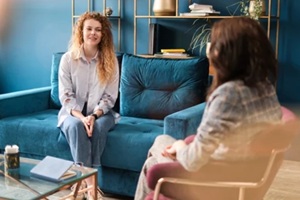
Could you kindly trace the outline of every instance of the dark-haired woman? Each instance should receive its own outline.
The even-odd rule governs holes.
[[[274,86],[271,81],[276,80],[277,72],[277,62],[274,52],[266,34],[260,25],[256,21],[246,17],[237,18],[224,19],[214,23],[211,34],[211,46],[209,52],[209,56],[210,66],[214,68],[216,73],[214,77],[212,85],[209,90],[207,98],[207,103],[201,123],[198,128],[197,133],[194,139],[190,144],[186,144],[183,140],[177,140],[167,135],[162,135],[157,137],[153,145],[149,151],[149,156],[144,165],[141,173],[136,192],[135,200],[143,200],[147,194],[151,191],[147,186],[146,177],[147,169],[157,163],[178,161],[187,171],[197,171],[211,160],[240,161],[254,157],[246,146],[261,129],[253,125],[260,123],[276,123],[280,121],[282,114]]]

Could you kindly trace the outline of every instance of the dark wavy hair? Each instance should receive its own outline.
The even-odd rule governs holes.
[[[256,87],[258,83],[269,80],[276,81],[277,77],[277,60],[272,46],[262,26],[256,21],[247,17],[236,17],[238,18],[223,19],[213,24],[211,35],[211,46],[209,52],[209,58],[211,67],[214,67],[216,74],[213,80],[213,83],[208,93],[209,96],[217,87],[228,81],[236,80],[240,80],[244,82],[244,84],[250,87]]]

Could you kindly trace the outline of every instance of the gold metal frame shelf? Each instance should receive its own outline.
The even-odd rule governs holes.
[[[134,54],[136,54],[137,48],[137,19],[148,19],[148,24],[150,24],[152,19],[196,19],[200,18],[207,19],[220,19],[229,18],[240,17],[238,16],[224,16],[220,15],[208,16],[180,16],[178,12],[179,8],[178,0],[176,0],[176,5],[175,7],[176,11],[175,16],[155,16],[151,14],[152,12],[152,8],[153,0],[148,0],[148,15],[137,15],[137,0],[134,0]],[[280,23],[279,25],[280,11],[280,0],[268,0],[268,15],[260,16],[261,21],[262,20],[266,19],[267,21],[267,35],[270,40],[271,28],[271,21],[277,20],[276,21],[276,26],[275,47],[275,53],[277,58],[278,56],[278,49],[279,33]],[[272,7],[273,1],[277,2],[276,14],[271,13]]]

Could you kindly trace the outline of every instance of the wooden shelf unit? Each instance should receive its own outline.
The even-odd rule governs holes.
[[[239,16],[224,16],[220,15],[206,16],[180,16],[178,12],[179,8],[178,0],[176,0],[176,4],[175,8],[176,8],[175,16],[156,16],[152,15],[152,6],[153,0],[148,0],[148,15],[137,15],[137,11],[138,7],[137,4],[137,0],[134,0],[134,54],[138,53],[137,52],[137,20],[140,19],[148,19],[148,24],[150,24],[152,19],[202,19],[200,18],[207,19],[221,19],[228,18],[241,17]],[[271,22],[272,20],[276,20],[276,25],[275,46],[275,53],[277,58],[278,56],[278,50],[279,30],[280,26],[279,22],[280,16],[280,0],[265,0],[268,1],[268,6],[267,10],[268,14],[263,16],[260,16],[260,20],[267,20],[267,28],[266,26],[267,34],[268,38],[270,38],[271,32]],[[272,6],[274,2],[277,3],[276,8],[276,13],[272,14]]]

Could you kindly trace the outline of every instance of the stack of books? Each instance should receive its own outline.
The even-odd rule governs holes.
[[[218,15],[221,13],[218,11],[214,10],[212,5],[200,4],[194,3],[189,6],[190,12],[182,13],[180,13],[180,16],[205,16],[214,15]]]
[[[161,49],[161,52],[153,55],[156,57],[160,57],[175,58],[185,58],[189,57],[189,54],[186,53],[185,49]]]

